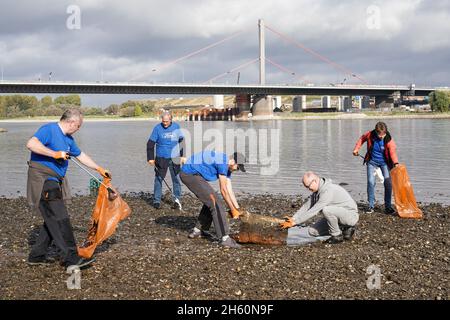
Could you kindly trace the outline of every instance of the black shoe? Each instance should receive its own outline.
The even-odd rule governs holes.
[[[181,210],[180,205],[178,203],[174,202],[171,207],[172,209],[177,210]]]
[[[52,264],[56,262],[56,260],[52,258],[45,258],[43,259],[29,259],[27,262],[27,264],[31,266],[40,265],[48,265]]]
[[[356,226],[345,226],[341,228],[344,240],[352,240],[356,231]]]
[[[82,258],[75,264],[73,264],[67,265],[67,269],[68,271],[71,269],[76,268],[83,269],[89,267],[92,263],[96,261],[96,258],[94,257],[87,259],[86,258]]]
[[[385,210],[385,214],[388,215],[396,215],[396,211],[391,207],[390,208],[386,208]]]
[[[332,236],[325,242],[328,244],[335,244],[342,243],[344,240],[344,238],[342,234],[341,234],[337,236]]]
[[[370,207],[363,212],[366,214],[370,214],[374,213],[374,208],[370,208]]]
[[[160,209],[161,207],[160,203],[153,203],[153,207],[156,209]]]

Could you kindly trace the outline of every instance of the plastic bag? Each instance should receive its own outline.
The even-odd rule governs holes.
[[[420,219],[423,217],[422,211],[418,208],[414,194],[413,188],[410,181],[406,167],[401,164],[391,170],[390,175],[391,175],[393,191],[395,200],[395,204],[398,214],[401,218]]]
[[[97,201],[92,214],[91,223],[87,238],[83,244],[78,247],[78,253],[81,257],[90,258],[93,254],[96,248],[100,244],[114,233],[119,222],[126,218],[131,212],[131,210],[126,202],[119,196],[112,201],[108,199],[108,192],[105,186],[100,185]],[[103,182],[106,186],[111,187],[110,178],[105,178]]]

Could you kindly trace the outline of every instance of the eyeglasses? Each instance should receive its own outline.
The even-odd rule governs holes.
[[[311,189],[311,186],[316,180],[317,179],[313,179],[310,183],[309,185],[305,185],[304,183],[304,185],[307,189]]]

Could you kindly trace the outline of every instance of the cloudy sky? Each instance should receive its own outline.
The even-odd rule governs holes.
[[[358,79],[345,73],[354,73],[370,84],[406,84],[414,82],[418,85],[450,86],[450,0],[374,0],[370,1],[352,0],[280,0],[276,1],[256,0],[167,0],[163,1],[49,0],[24,1],[20,0],[0,0],[0,65],[4,79],[30,80],[47,79],[52,71],[52,80],[181,82],[205,82],[225,72],[225,76],[215,79],[215,83],[236,83],[239,70],[241,83],[256,83],[258,79],[258,63],[250,64],[234,72],[227,72],[259,57],[257,20],[262,18],[271,29],[266,29],[266,56],[279,67],[267,63],[267,83],[307,83],[324,84],[346,82],[360,83]],[[170,62],[236,34],[241,33],[219,45],[176,63]],[[109,102],[122,100],[126,97],[91,97],[87,98],[88,102],[105,105]],[[302,44],[335,63],[326,63],[301,49]],[[275,30],[285,38],[280,37],[270,30]]]

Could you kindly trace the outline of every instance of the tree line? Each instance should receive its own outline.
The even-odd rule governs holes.
[[[430,94],[429,99],[432,110],[436,112],[447,112],[449,111],[450,103],[450,91],[445,91],[441,90],[443,91],[436,91]]]
[[[50,96],[43,96],[40,100],[34,96],[22,95],[6,95],[0,97],[0,118],[17,118],[30,117],[53,116],[61,116],[66,109],[73,108],[79,108],[85,116],[109,116],[132,117],[138,117],[144,115],[152,115],[155,109],[155,103],[151,101],[128,101],[121,104],[113,104],[104,109],[99,107],[82,107],[81,96],[77,95],[58,96],[54,99]]]

